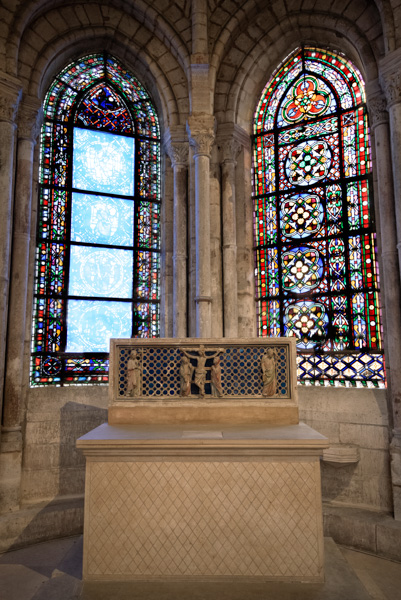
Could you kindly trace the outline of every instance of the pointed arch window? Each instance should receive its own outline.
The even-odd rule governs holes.
[[[358,70],[341,55],[310,47],[305,47],[294,52],[274,74],[264,89],[255,114],[253,160],[255,263],[259,336],[293,336],[297,338],[299,376],[301,383],[328,385],[384,386],[384,373],[379,296],[379,282],[372,194],[371,160],[364,83]]]
[[[160,135],[157,115],[147,91],[117,60],[106,54],[94,54],[83,58],[64,69],[52,84],[44,102],[44,122],[41,134],[41,153],[35,283],[35,296],[31,380],[32,385],[87,383],[103,383],[108,381],[108,350],[110,337],[155,337],[159,335],[159,263],[160,245],[159,222],[160,194]]]

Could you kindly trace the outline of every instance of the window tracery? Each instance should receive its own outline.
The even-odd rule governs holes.
[[[108,382],[108,344],[110,337],[155,337],[159,335],[159,276],[160,138],[158,119],[150,98],[143,86],[116,60],[105,53],[87,56],[65,68],[52,84],[44,103],[44,122],[41,135],[41,159],[35,283],[34,323],[32,341],[32,385]]]
[[[274,74],[264,89],[255,115],[253,164],[256,280],[259,336],[293,336],[297,338],[299,376],[301,383],[318,383],[322,385],[384,385],[384,374],[375,229],[371,195],[372,187],[369,135],[363,79],[357,69],[341,56],[325,50],[305,47],[294,52]]]

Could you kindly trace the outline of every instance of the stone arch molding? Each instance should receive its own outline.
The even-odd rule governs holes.
[[[215,112],[218,122],[235,122],[250,134],[253,115],[262,90],[268,79],[285,58],[302,43],[324,47],[330,47],[333,51],[345,54],[361,71],[366,80],[376,79],[378,72],[377,62],[381,54],[377,55],[377,51],[353,24],[345,21],[340,22],[333,16],[325,16],[325,26],[322,25],[321,15],[317,14],[307,16],[299,12],[296,17],[284,20],[279,27],[273,23],[271,28],[263,34],[248,53],[242,52],[238,61],[238,48],[233,44],[228,46],[217,75],[215,95]],[[248,34],[252,29],[252,24],[247,29]],[[258,19],[263,20],[263,14]]]
[[[116,0],[111,7],[107,2],[93,4],[74,2],[66,6],[61,2],[30,2],[11,25],[6,47],[5,71],[20,79],[25,94],[42,99],[55,74],[68,63],[81,55],[106,49],[115,55],[140,77],[154,97],[160,116],[166,125],[173,125],[187,118],[189,107],[186,71],[188,67],[189,55],[185,43],[177,32],[151,7],[147,6],[140,0],[133,5],[123,0]]]

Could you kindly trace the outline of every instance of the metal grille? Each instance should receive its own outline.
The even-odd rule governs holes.
[[[222,388],[224,397],[235,397],[250,396],[262,398],[262,379],[261,362],[266,346],[259,346],[226,347],[221,357]],[[141,354],[142,372],[142,385],[141,397],[176,397],[180,395],[180,363],[184,353],[177,347],[139,347],[134,347]],[[290,398],[289,346],[269,345],[269,348],[276,349],[277,354],[276,365],[276,374],[277,380],[276,397],[283,398]],[[119,346],[119,363],[118,396],[122,397],[127,396],[127,364],[132,346],[123,347]],[[206,346],[206,357],[210,356],[206,362],[206,374],[205,397],[211,398],[210,371],[213,361],[214,352],[218,349],[214,347],[209,350]],[[196,385],[191,384],[191,396],[198,397],[199,391]],[[197,361],[195,356],[190,362],[196,368]],[[197,353],[197,347],[193,346],[191,353]]]

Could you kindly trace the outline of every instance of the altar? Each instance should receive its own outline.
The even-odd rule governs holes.
[[[324,576],[323,537],[320,480],[320,458],[328,440],[298,420],[295,353],[295,340],[287,338],[264,340],[190,339],[136,340],[111,340],[109,421],[78,440],[77,445],[86,456],[86,473],[83,576],[85,580],[186,579],[216,580],[239,578],[292,581],[322,581]]]

